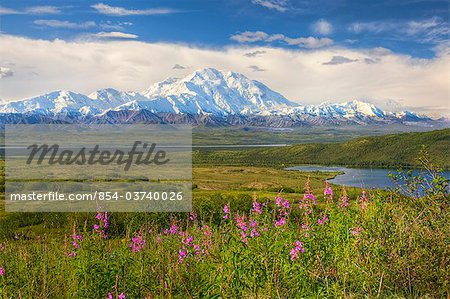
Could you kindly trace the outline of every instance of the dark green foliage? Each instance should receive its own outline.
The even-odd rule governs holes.
[[[422,147],[425,146],[434,162],[446,169],[450,168],[450,128],[428,132],[416,133],[408,133],[371,137],[363,137],[340,143],[329,143],[303,144],[277,148],[218,151],[195,151],[193,158],[195,164],[229,165],[266,166],[282,167],[306,164],[335,165],[342,165],[356,167],[379,167],[383,168],[394,167],[416,167],[421,165],[417,158]]]

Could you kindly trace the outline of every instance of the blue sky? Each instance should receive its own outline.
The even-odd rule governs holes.
[[[445,0],[348,1],[300,0],[227,0],[69,1],[20,1],[0,0],[0,99],[7,102],[35,96],[60,89],[70,90],[86,94],[102,88],[115,88],[121,90],[143,91],[151,85],[168,77],[183,77],[199,68],[212,67],[227,71],[235,71],[262,82],[291,100],[304,104],[317,104],[325,101],[342,102],[356,99],[371,102],[387,110],[411,110],[419,113],[450,116],[450,82],[449,2]]]
[[[415,57],[429,58],[435,55],[435,47],[448,39],[449,6],[447,0],[417,0],[371,1],[364,0],[348,1],[339,0],[335,1],[255,0],[217,0],[103,1],[17,1],[1,0],[1,29],[3,33],[51,40],[55,38],[69,40],[101,32],[121,32],[142,41],[153,42],[178,42],[211,47],[221,47],[226,45],[242,43],[258,45],[268,45],[293,49],[298,48],[325,47],[330,45],[357,48],[383,47],[399,53],[405,53]],[[237,37],[244,32],[265,32],[269,37],[254,37],[251,42]],[[295,39],[308,37],[316,39],[318,44],[302,43]],[[277,39],[275,35],[285,36]],[[285,40],[291,39],[290,43]]]

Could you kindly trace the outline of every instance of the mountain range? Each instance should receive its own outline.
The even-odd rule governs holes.
[[[398,123],[407,124],[428,124],[433,121],[427,117],[408,111],[398,113],[385,111],[369,103],[356,100],[338,104],[324,103],[317,105],[301,105],[291,101],[260,82],[252,80],[241,74],[233,72],[224,72],[209,67],[194,72],[183,78],[169,78],[153,85],[141,92],[125,92],[110,88],[102,89],[88,95],[60,90],[32,98],[6,103],[0,105],[0,123],[69,123],[74,122],[97,123],[190,123],[196,125],[225,126],[230,125],[280,127],[287,127],[321,125],[386,124]]]

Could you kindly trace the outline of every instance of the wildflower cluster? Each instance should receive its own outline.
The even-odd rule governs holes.
[[[280,227],[284,226],[287,222],[286,220],[288,215],[290,214],[290,210],[291,208],[290,204],[288,200],[284,199],[279,195],[278,195],[276,199],[276,206],[278,207],[277,212],[277,218],[274,224],[275,227]]]
[[[223,219],[229,219],[229,207],[228,205],[224,205],[223,210],[223,211],[225,215],[224,214]]]
[[[136,234],[138,235],[133,236],[129,245],[130,248],[132,252],[139,252],[144,248],[145,244],[146,243],[141,234]]]
[[[317,221],[319,225],[322,225],[328,221],[328,217],[326,216],[322,217],[324,218],[318,218],[318,221]]]
[[[331,187],[328,182],[325,182],[324,195],[324,199],[328,202],[333,200],[333,191]]]
[[[338,206],[343,212],[345,215],[347,209],[350,204],[348,196],[344,188],[342,192],[342,194],[340,198]]]
[[[124,293],[120,293],[117,297],[117,299],[126,299],[126,295]],[[110,292],[108,292],[107,299],[113,299],[114,297],[112,293]]]
[[[73,257],[77,255],[76,250],[79,249],[79,242],[83,240],[83,239],[82,235],[79,235],[75,233],[70,237],[72,237],[72,241],[73,251],[71,251],[68,255],[69,257]]]
[[[362,195],[360,198],[361,209],[364,211],[366,209],[368,202],[367,196],[365,190],[364,192],[363,190]]]
[[[312,213],[312,205],[316,205],[316,197],[311,193],[305,193],[302,200],[300,202],[300,209],[303,209],[304,211],[304,215],[308,215]]]
[[[354,236],[358,236],[362,231],[362,228],[360,227],[355,227],[350,229],[350,233]]]
[[[299,253],[304,253],[305,251],[305,250],[303,246],[302,242],[298,241],[296,241],[295,245],[296,246],[292,248],[290,252],[291,260],[295,260],[298,256]]]
[[[105,239],[108,238],[106,231],[109,226],[109,217],[107,212],[101,213],[102,212],[98,212],[96,216],[96,219],[100,222],[93,225],[94,232],[101,234],[99,235],[101,236],[105,238]]]

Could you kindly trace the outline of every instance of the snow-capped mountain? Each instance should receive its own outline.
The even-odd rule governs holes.
[[[271,125],[275,122],[279,126],[322,124],[366,124],[375,122],[384,123],[430,120],[411,112],[394,113],[384,111],[370,103],[355,101],[339,104],[324,103],[317,105],[302,105],[292,102],[260,82],[252,80],[241,74],[221,71],[211,68],[206,68],[194,72],[183,78],[170,78],[151,86],[143,92],[124,92],[110,88],[102,89],[88,95],[62,90],[31,98],[0,105],[0,112],[4,119],[20,119],[20,115],[28,116],[41,116],[62,120],[103,121],[109,122],[133,120],[157,122],[210,122],[214,123]]]
[[[285,111],[298,105],[288,100],[280,94],[272,90],[263,84],[257,81],[251,80],[243,75],[233,72],[222,72],[211,68],[207,68],[195,72],[181,79],[171,78],[155,84],[141,94],[152,102],[158,102],[148,107],[145,106],[148,102],[143,105],[143,108],[150,108],[155,111],[179,113],[224,115],[233,114],[247,115],[254,114],[273,114],[273,112],[278,112]],[[172,104],[173,110],[160,111],[165,109]],[[158,110],[152,107],[158,107]]]

